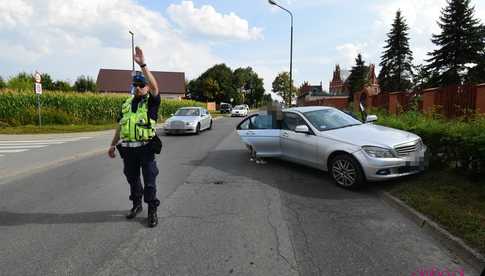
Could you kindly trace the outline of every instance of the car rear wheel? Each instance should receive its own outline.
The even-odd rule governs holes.
[[[333,178],[337,185],[347,189],[352,189],[356,188],[360,186],[365,182],[365,178],[359,163],[351,156],[346,154],[341,154],[332,159],[329,170]]]
[[[213,125],[213,119],[212,121],[211,119],[210,124],[208,128],[208,130],[211,130]]]

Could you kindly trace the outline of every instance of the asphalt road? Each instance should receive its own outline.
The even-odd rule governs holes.
[[[133,221],[127,221],[123,215],[131,207],[127,197],[129,189],[122,173],[121,159],[110,160],[104,153],[69,161],[55,167],[13,178],[0,185],[0,275],[410,275],[422,268],[438,268],[458,271],[463,269],[466,275],[479,275],[394,209],[379,199],[372,188],[351,192],[336,187],[326,173],[285,162],[271,159],[266,165],[251,163],[234,130],[239,119],[224,118],[215,122],[215,128],[198,136],[163,136],[165,149],[158,159],[160,174],[158,181],[158,194],[162,203],[159,209],[160,225],[153,229],[145,227],[146,208],[141,216]],[[99,143],[109,144],[110,136],[97,139]]]

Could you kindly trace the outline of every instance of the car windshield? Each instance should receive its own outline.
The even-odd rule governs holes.
[[[237,106],[233,109],[240,110],[242,110],[246,108],[243,106]]]
[[[200,114],[200,113],[199,109],[192,108],[194,109],[179,109],[175,114],[175,116],[199,116]]]
[[[306,112],[305,111],[304,115],[310,122],[314,127],[321,131],[346,127],[358,125],[362,125],[362,122],[339,110],[335,109],[322,109],[314,111]]]

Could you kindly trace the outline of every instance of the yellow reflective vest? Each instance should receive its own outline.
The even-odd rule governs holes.
[[[135,96],[132,96],[125,101],[122,107],[122,118],[119,123],[121,128],[120,137],[123,141],[127,141],[131,142],[136,141],[147,141],[155,136],[155,128],[156,121],[149,118],[148,113],[148,100],[150,96],[149,94],[138,103],[138,107],[135,113],[132,112],[132,102]],[[150,119],[150,125],[149,125],[148,121]]]

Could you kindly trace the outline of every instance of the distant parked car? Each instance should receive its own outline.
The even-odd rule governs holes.
[[[192,133],[199,134],[202,130],[211,129],[213,125],[213,121],[211,116],[209,112],[205,109],[200,107],[184,107],[177,110],[173,116],[166,120],[164,128],[165,133],[169,134],[173,134]]]
[[[243,105],[236,105],[231,112],[231,116],[240,116],[244,117],[248,115],[249,111],[247,107]]]
[[[232,109],[232,108],[231,104],[227,103],[221,103],[220,106],[220,113],[224,114],[225,113],[231,113]]]
[[[244,120],[237,126],[237,131],[242,141],[256,157],[276,157],[314,167],[321,170],[328,171],[338,185],[347,188],[354,188],[367,181],[385,180],[417,173],[424,169],[424,155],[427,149],[420,137],[412,133],[373,124],[378,118],[374,115],[369,115],[364,123],[337,109],[330,107],[315,106],[292,108],[283,110],[283,121],[277,121],[268,114],[255,114]]]

